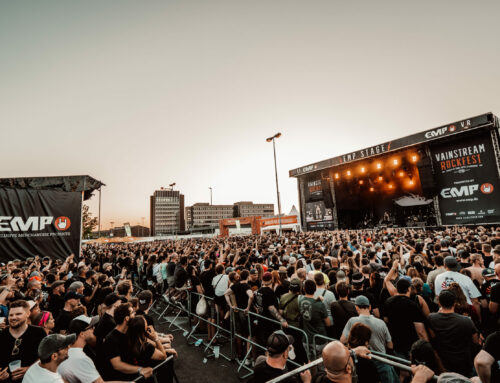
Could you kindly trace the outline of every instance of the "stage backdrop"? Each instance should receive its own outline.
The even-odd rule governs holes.
[[[82,192],[68,192],[14,189],[8,189],[0,188],[0,260],[4,262],[8,260],[21,259],[38,255],[42,257],[46,256],[64,259],[73,252],[78,258],[80,249]]]
[[[439,194],[439,201],[443,225],[486,223],[500,222],[500,182],[490,134],[483,134],[479,136],[465,137],[465,139],[432,147],[432,157],[437,187]]]

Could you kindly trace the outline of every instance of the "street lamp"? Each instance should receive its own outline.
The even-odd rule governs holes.
[[[279,190],[278,181],[277,166],[276,159],[275,140],[281,136],[281,133],[278,132],[273,136],[266,139],[266,142],[271,142],[272,140],[273,146],[274,157],[275,173],[276,184],[277,194],[278,212],[279,224],[279,236],[281,237],[282,232],[281,213],[280,195]]]
[[[210,206],[212,206],[212,187],[209,187],[210,193]]]

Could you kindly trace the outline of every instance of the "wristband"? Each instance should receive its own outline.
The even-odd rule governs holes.
[[[143,376],[142,371],[142,367],[140,367],[139,366],[138,371],[137,373],[142,376]]]

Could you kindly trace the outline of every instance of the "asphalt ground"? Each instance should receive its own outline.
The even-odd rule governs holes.
[[[175,323],[184,330],[180,330],[168,323],[156,325],[159,332],[174,334],[173,346],[179,355],[174,361],[174,370],[180,383],[219,383],[239,383],[247,381],[239,379],[237,370],[238,366],[237,361],[229,361],[220,356],[216,358],[210,349],[205,350],[207,342],[206,331],[200,329],[199,334],[187,339],[188,331],[190,330],[188,321],[186,316],[181,316],[176,319]],[[229,344],[222,339],[219,352],[230,357],[231,352]],[[151,313],[150,313],[158,324],[158,314]],[[203,339],[203,343],[196,345],[196,339]],[[174,317],[168,314],[166,318],[172,321]],[[241,374],[243,375],[248,371],[241,368]]]

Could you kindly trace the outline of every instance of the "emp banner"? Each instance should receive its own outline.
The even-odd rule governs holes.
[[[8,189],[0,188],[0,260],[24,259],[38,255],[42,257],[46,256],[64,259],[72,253],[78,257],[80,250],[82,192],[67,192],[17,189]]]
[[[440,208],[443,225],[451,225],[489,223],[500,223],[500,200],[499,196],[500,184],[495,155],[489,133],[474,137],[464,137],[464,140],[432,147],[432,157],[439,197]]]

